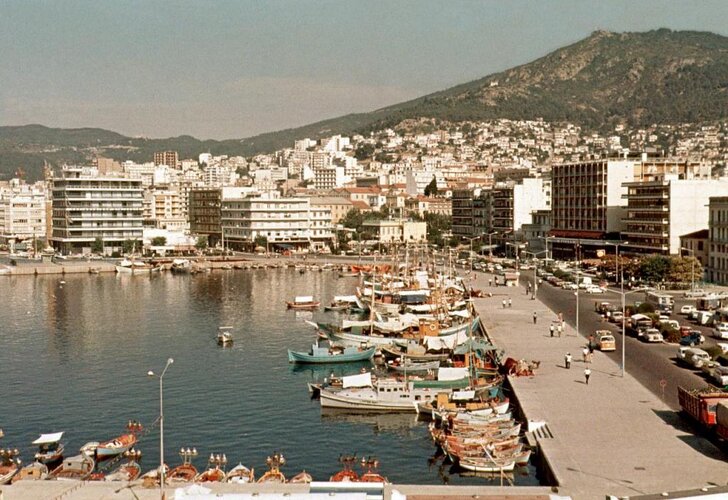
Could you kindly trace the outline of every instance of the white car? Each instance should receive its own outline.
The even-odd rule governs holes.
[[[713,337],[720,339],[728,339],[728,323],[723,322],[716,324],[713,330]]]
[[[697,298],[705,296],[706,294],[705,290],[701,289],[694,289],[696,290],[688,291],[684,292],[683,296],[687,298]]]
[[[714,364],[708,371],[708,375],[715,381],[718,386],[724,386],[728,385],[728,367],[722,366],[718,364]]]
[[[590,286],[585,289],[586,293],[591,294],[599,294],[604,293],[604,289],[598,286]]]
[[[696,310],[695,306],[691,305],[683,305],[680,310],[680,314],[686,315],[690,315],[692,311]]]
[[[642,338],[647,342],[651,343],[655,343],[664,342],[664,339],[661,333],[657,329],[653,328],[648,328],[644,333]]]
[[[575,283],[571,282],[565,282],[562,284],[562,288],[568,290],[576,290],[579,288],[578,287]]]

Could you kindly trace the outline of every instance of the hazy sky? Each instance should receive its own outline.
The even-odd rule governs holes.
[[[368,111],[474,79],[530,61],[564,45],[580,40],[595,30],[642,31],[661,27],[707,31],[728,35],[728,0],[702,1],[602,0],[544,1],[396,1],[304,1],[238,1],[66,0],[62,1],[0,0],[0,125],[40,124],[62,127],[102,127],[130,135],[157,137],[188,134],[203,138],[239,138],[354,112]]]

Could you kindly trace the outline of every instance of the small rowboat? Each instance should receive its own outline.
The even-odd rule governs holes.
[[[47,466],[39,462],[34,462],[28,465],[27,465],[20,470],[12,479],[13,483],[20,480],[41,480],[45,479],[48,475],[49,471]]]
[[[224,346],[232,345],[233,341],[232,328],[234,327],[228,326],[223,327],[219,327],[216,339],[219,345]]]
[[[312,476],[304,470],[289,480],[288,482],[294,484],[308,484],[314,481],[313,480]]]
[[[356,461],[356,456],[350,455],[344,455],[339,457],[339,461],[342,465],[342,470],[331,476],[329,480],[331,482],[358,482],[360,478],[358,474],[353,470],[353,466]]]
[[[10,482],[20,469],[21,460],[17,458],[20,452],[16,449],[0,449],[0,485],[6,484]],[[0,430],[0,438],[2,436]]]
[[[376,470],[379,466],[379,462],[376,458],[370,457],[368,459],[362,458],[361,462],[361,466],[366,469],[366,472],[360,476],[359,480],[360,482],[377,483],[389,483],[389,480],[385,477],[376,472]]]
[[[284,474],[280,471],[280,467],[286,463],[285,459],[283,455],[279,453],[275,453],[274,455],[267,457],[266,464],[270,468],[256,483],[285,483],[287,482]]]
[[[286,302],[288,309],[303,310],[312,310],[316,309],[320,306],[320,302],[314,300],[312,296],[296,296],[293,302]]]
[[[91,475],[95,467],[95,463],[93,459],[86,455],[81,454],[65,459],[62,464],[48,474],[48,479],[68,479],[85,480]]]
[[[371,360],[374,356],[376,352],[376,347],[372,347],[368,349],[360,349],[356,347],[347,347],[342,350],[325,347],[319,347],[318,343],[313,344],[309,352],[299,352],[288,350],[288,357],[289,363],[306,363],[313,364],[338,363],[364,361]]]
[[[245,466],[240,463],[228,472],[225,478],[225,482],[230,483],[254,483],[254,469],[249,469]]]
[[[440,366],[440,361],[436,360],[423,362],[414,362],[405,358],[404,362],[395,360],[387,363],[387,368],[393,371],[402,373],[406,372],[410,373],[425,372],[433,370],[437,370]]]
[[[198,455],[196,448],[187,448],[181,447],[179,454],[183,460],[182,464],[170,470],[168,474],[166,474],[167,480],[171,483],[186,483],[191,482],[198,476],[198,470],[192,464],[192,459]]]
[[[208,462],[207,469],[195,478],[195,482],[201,483],[210,482],[221,482],[225,481],[226,475],[224,468],[227,463],[227,458],[225,454],[217,454],[211,453]]]
[[[107,475],[104,479],[106,481],[127,481],[127,482],[136,480],[139,476],[141,472],[141,468],[138,461],[141,457],[141,452],[137,450],[130,450],[123,455],[129,458],[129,461],[123,464]]]

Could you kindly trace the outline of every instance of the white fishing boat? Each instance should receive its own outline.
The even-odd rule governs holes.
[[[125,259],[115,266],[118,274],[148,274],[152,272],[157,272],[161,270],[161,266],[154,266],[144,262]]]
[[[218,345],[225,346],[232,345],[234,339],[232,333],[233,326],[224,326],[223,327],[219,327],[218,332],[216,337]]]
[[[343,389],[337,390],[322,388],[320,392],[321,408],[333,408],[370,411],[416,411],[416,403],[434,400],[439,390],[435,390],[429,387],[420,387],[416,381],[401,381],[394,379],[380,379],[375,382],[371,381],[371,373],[367,373],[343,378]]]

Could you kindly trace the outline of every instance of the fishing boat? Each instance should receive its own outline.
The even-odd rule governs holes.
[[[387,369],[397,372],[418,373],[437,370],[440,366],[440,361],[436,360],[420,362],[413,361],[406,357],[403,359],[398,359],[392,360],[387,363]]]
[[[141,451],[131,449],[124,453],[124,457],[129,460],[115,469],[104,477],[104,481],[124,481],[128,482],[136,480],[141,475],[141,467],[138,462],[141,458]]]
[[[174,259],[170,268],[171,272],[177,274],[188,274],[191,272],[192,266],[190,261],[186,259]]]
[[[233,337],[232,332],[233,326],[224,326],[218,328],[218,332],[216,338],[218,344],[222,346],[227,346],[232,345],[233,341]]]
[[[93,458],[100,443],[101,442],[95,441],[85,443],[79,450],[79,454],[86,455]]]
[[[270,468],[256,483],[286,483],[285,475],[280,471],[280,467],[286,463],[284,456],[280,453],[276,453],[273,455],[266,458],[266,465]]]
[[[92,473],[95,466],[95,461],[89,455],[80,454],[75,456],[64,459],[61,464],[48,474],[48,479],[69,479],[86,480]]]
[[[339,461],[342,465],[342,470],[341,470],[330,477],[329,482],[359,482],[359,475],[352,469],[357,460],[355,455],[339,455]]]
[[[62,432],[55,433],[43,434],[32,443],[33,444],[38,446],[38,450],[35,454],[34,457],[37,462],[47,465],[49,469],[52,469],[61,462],[63,458],[64,446],[60,441],[64,433]]]
[[[437,392],[429,388],[419,387],[415,381],[402,381],[394,379],[379,379],[372,384],[371,373],[366,373],[347,377],[343,377],[343,388],[335,391],[328,388],[321,388],[320,393],[320,403],[322,408],[336,408],[367,411],[415,411],[417,402],[434,400]],[[352,387],[350,380],[367,377],[369,381],[368,387]]]
[[[354,347],[337,348],[335,347],[320,347],[317,341],[308,352],[298,352],[288,349],[288,357],[289,363],[307,363],[311,364],[338,363],[365,361],[371,360],[374,356],[376,352],[376,347],[365,349]]]
[[[303,471],[291,478],[288,482],[292,484],[310,484],[313,480],[312,476],[304,470]]]
[[[124,259],[115,266],[117,273],[122,274],[147,274],[153,272],[157,272],[161,271],[161,266],[156,266],[140,261]]]
[[[428,353],[425,348],[425,347],[415,342],[410,342],[403,346],[395,344],[380,347],[382,354],[387,358],[394,359],[405,356],[410,360],[414,362],[443,361],[447,360],[451,355],[448,353]]]
[[[314,300],[313,296],[296,296],[293,302],[286,302],[288,309],[305,310],[311,310],[316,309],[320,306],[320,302]]]
[[[228,472],[225,478],[225,482],[230,483],[242,484],[245,483],[254,483],[254,469],[249,469],[245,466],[240,463]]]
[[[458,460],[457,465],[464,469],[475,472],[509,472],[514,470],[516,463],[515,458],[499,459],[484,457],[475,458],[475,456]]]
[[[191,482],[198,476],[198,471],[192,463],[192,459],[198,455],[196,448],[181,448],[179,454],[183,458],[183,463],[171,469],[166,476],[168,481],[171,483],[186,483]]]
[[[227,458],[225,454],[217,454],[211,453],[208,462],[207,469],[201,473],[195,478],[195,482],[201,483],[212,482],[221,482],[225,481],[226,473],[224,469],[227,463]]]
[[[118,436],[111,440],[105,442],[99,443],[95,451],[95,456],[97,461],[102,461],[110,458],[115,457],[128,451],[137,443],[138,439],[137,434],[143,430],[142,424],[138,421],[130,420],[126,427],[129,432]]]
[[[12,478],[13,483],[20,480],[43,480],[47,478],[49,471],[48,467],[46,465],[39,462],[34,462],[21,468]]]
[[[18,457],[20,453],[18,449],[2,448],[0,451],[0,485],[9,483],[19,471],[22,462]],[[0,438],[4,437],[3,436],[2,430],[0,430]]]
[[[141,480],[143,481],[143,486],[148,487],[160,484],[161,466],[159,466],[154,469],[149,471],[141,476]],[[164,464],[163,472],[164,471],[165,482],[166,484],[169,472],[169,468],[167,464]]]

